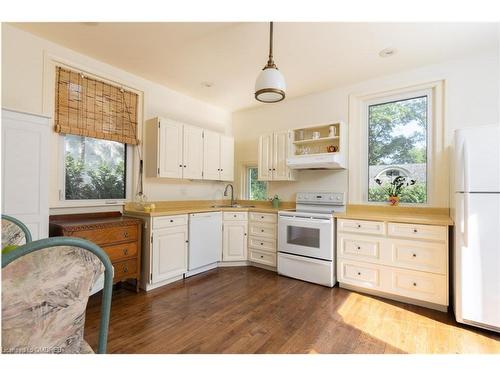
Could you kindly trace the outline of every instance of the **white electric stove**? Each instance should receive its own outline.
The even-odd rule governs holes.
[[[335,239],[333,212],[345,212],[345,194],[336,192],[303,192],[297,194],[295,210],[284,210],[278,212],[278,274],[332,287],[336,284],[334,257]]]

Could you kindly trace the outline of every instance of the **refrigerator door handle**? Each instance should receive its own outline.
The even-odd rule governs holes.
[[[463,236],[463,240],[465,247],[468,247],[468,232],[469,210],[469,185],[470,187],[469,180],[469,156],[465,140],[462,147],[463,159],[463,166],[464,188],[464,200],[463,223],[463,231],[462,229]]]

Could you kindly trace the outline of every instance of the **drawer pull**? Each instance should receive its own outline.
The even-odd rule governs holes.
[[[261,219],[264,219],[264,216],[261,216]]]
[[[358,275],[361,275],[361,272],[357,272]]]
[[[415,282],[413,282],[413,286],[415,286],[416,288],[417,284],[416,282]]]
[[[357,224],[357,228],[361,228],[361,224]]]
[[[413,233],[417,233],[419,231],[417,229],[413,229]]]
[[[124,255],[128,255],[128,250],[126,247],[124,250],[123,248],[123,253]]]
[[[128,272],[128,267],[125,266],[123,269],[123,272],[126,273]]]
[[[261,232],[264,232],[264,229],[261,229]]]
[[[172,219],[170,219],[170,222],[173,223],[175,221]]]
[[[260,258],[264,258],[264,256],[262,255],[260,255]]]
[[[124,232],[124,237],[127,238],[128,238],[129,235],[128,232]]]
[[[259,244],[262,246],[265,244],[262,242]]]
[[[417,255],[414,253],[412,255],[415,259]]]
[[[357,246],[357,250],[361,250],[361,247],[359,246]]]

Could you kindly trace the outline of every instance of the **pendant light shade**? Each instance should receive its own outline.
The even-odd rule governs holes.
[[[271,21],[270,26],[270,49],[268,62],[259,75],[256,81],[255,88],[255,96],[256,100],[266,103],[274,103],[283,100],[285,97],[286,84],[283,76],[273,61],[273,24]]]

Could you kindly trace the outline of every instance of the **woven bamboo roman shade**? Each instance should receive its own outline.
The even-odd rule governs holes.
[[[56,67],[56,91],[55,114],[55,131],[61,133],[85,136],[131,144],[138,144],[137,133],[137,115],[138,95],[117,86],[85,76],[79,72],[73,71],[60,67]]]

